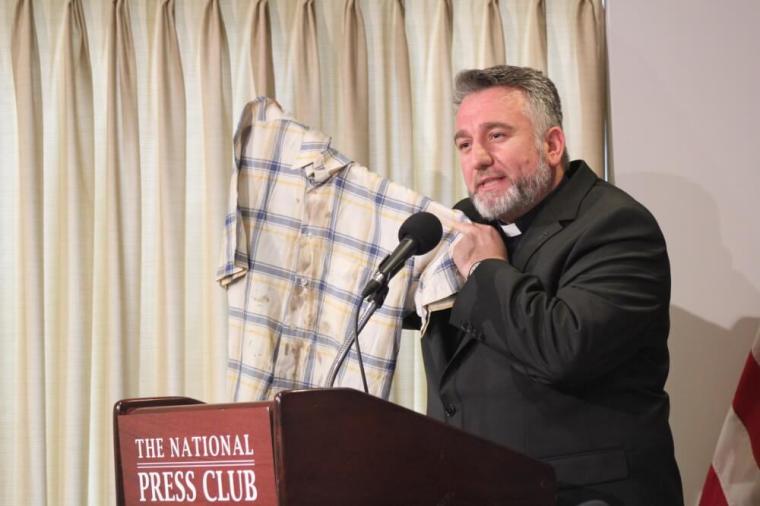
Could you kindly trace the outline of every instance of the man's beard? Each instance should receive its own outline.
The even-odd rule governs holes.
[[[512,185],[503,193],[499,195],[487,194],[469,194],[477,210],[483,218],[490,220],[501,219],[507,223],[511,223],[535,206],[551,190],[552,182],[552,171],[542,155],[536,171],[529,176],[512,181]]]

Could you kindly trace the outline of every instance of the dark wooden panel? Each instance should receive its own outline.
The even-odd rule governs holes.
[[[474,506],[505,505],[541,506],[554,504],[555,484],[553,471],[549,466],[401,407],[350,389],[287,391],[276,397],[274,432],[280,506],[331,505],[335,506],[380,505],[470,505]]]

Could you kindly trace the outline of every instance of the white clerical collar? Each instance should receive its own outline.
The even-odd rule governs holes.
[[[500,223],[502,229],[507,237],[514,237],[518,236],[522,234],[522,232],[519,228],[515,223],[506,224]]]

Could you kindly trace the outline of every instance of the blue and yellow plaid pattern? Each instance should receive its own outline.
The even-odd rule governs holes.
[[[233,401],[269,399],[280,390],[322,387],[342,344],[352,336],[359,294],[381,260],[398,244],[397,232],[406,217],[423,209],[441,217],[445,233],[440,246],[426,255],[412,258],[390,283],[385,305],[375,313],[359,337],[370,391],[381,398],[388,396],[399,345],[402,315],[415,308],[425,320],[428,305],[450,298],[462,285],[448,251],[453,238],[447,223],[462,219],[462,215],[353,163],[330,146],[330,138],[285,116],[276,101],[261,97],[245,106],[235,137],[236,169],[232,178],[221,265],[218,272],[219,282],[228,289],[229,320],[228,347],[228,380]],[[344,364],[336,382],[339,386],[361,387],[358,363],[352,350]]]

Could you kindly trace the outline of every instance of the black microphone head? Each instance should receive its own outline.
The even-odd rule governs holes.
[[[460,210],[474,223],[487,224],[489,220],[487,220],[481,216],[475,207],[470,197],[461,200],[456,204],[454,205],[453,209]]]
[[[419,255],[426,253],[433,249],[441,240],[443,233],[441,222],[435,215],[427,212],[419,212],[412,215],[404,221],[399,230],[398,235],[399,241],[409,238],[415,241],[416,247],[414,254]]]

